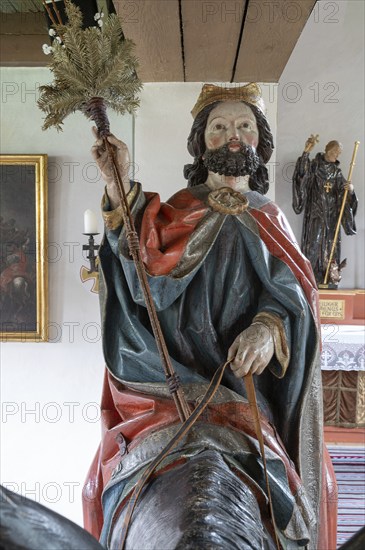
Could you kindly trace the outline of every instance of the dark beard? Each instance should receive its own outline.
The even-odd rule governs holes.
[[[256,152],[252,147],[241,142],[239,142],[240,146],[240,151],[229,151],[229,144],[226,144],[219,148],[214,150],[207,149],[204,154],[203,162],[205,166],[209,171],[220,174],[220,175],[237,177],[255,174],[259,166],[259,158]]]

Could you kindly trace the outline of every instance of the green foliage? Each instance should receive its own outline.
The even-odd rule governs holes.
[[[66,10],[69,22],[65,25],[57,25],[53,28],[62,41],[53,40],[50,68],[54,75],[54,83],[40,87],[41,96],[37,104],[46,115],[43,128],[44,130],[53,126],[62,131],[63,120],[70,114],[78,110],[89,116],[85,111],[88,101],[95,97],[103,98],[105,105],[113,109],[120,114],[127,112],[132,113],[139,106],[139,101],[136,96],[143,85],[136,75],[137,61],[133,54],[134,43],[124,37],[118,16],[114,14],[110,15],[106,18],[102,27],[92,27],[82,30],[82,15],[78,7],[73,4],[70,0],[66,0]]]

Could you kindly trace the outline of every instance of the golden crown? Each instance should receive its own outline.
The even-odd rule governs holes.
[[[191,112],[194,119],[195,119],[198,113],[207,106],[218,101],[242,101],[256,106],[263,112],[266,110],[262,99],[261,90],[257,83],[250,83],[243,86],[232,86],[230,87],[218,86],[211,84],[204,84],[198,99]]]

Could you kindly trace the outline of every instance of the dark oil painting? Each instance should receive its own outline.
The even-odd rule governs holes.
[[[18,162],[8,161],[2,156],[0,167],[0,241],[1,245],[0,256],[0,314],[2,341],[12,340],[11,335],[15,335],[13,341],[32,339],[40,332],[40,315],[39,306],[44,310],[44,287],[38,279],[42,274],[42,270],[37,269],[41,262],[39,241],[41,237],[39,223],[39,214],[45,211],[41,202],[46,198],[41,191],[44,186],[44,181],[39,180],[44,171],[39,169],[39,163]]]

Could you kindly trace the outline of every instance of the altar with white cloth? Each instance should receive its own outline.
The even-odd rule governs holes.
[[[359,428],[365,426],[365,334],[364,327],[360,325],[342,325],[333,323],[322,325],[322,344],[321,361],[323,388],[324,410],[324,423],[328,426],[349,427]]]

